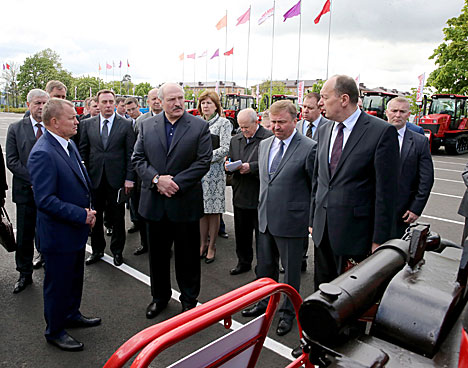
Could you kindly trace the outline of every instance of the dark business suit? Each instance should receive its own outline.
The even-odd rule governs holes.
[[[312,139],[316,140],[318,128],[325,124],[330,122],[331,121],[325,118],[326,117],[321,116],[317,127],[316,127],[314,132],[313,133]],[[303,133],[304,121],[304,119],[297,122],[296,127],[297,131],[301,134]]]
[[[267,138],[260,143],[259,150],[259,168],[260,188],[258,212],[259,218],[259,236],[257,262],[257,278],[269,277],[277,281],[279,276],[279,256],[285,271],[284,282],[292,286],[299,292],[300,287],[301,269],[304,242],[308,235],[308,218],[310,203],[311,186],[316,148],[316,142],[296,132],[288,146],[275,173],[270,178],[269,169],[270,150],[276,137]],[[280,318],[290,320],[295,317],[294,308],[287,297],[282,307]],[[265,307],[266,299],[260,303]]]
[[[114,121],[108,137],[107,144],[104,148],[101,135],[100,115],[83,121],[80,140],[80,152],[90,175],[95,200],[96,222],[91,235],[91,245],[94,253],[103,253],[106,245],[103,227],[103,212],[109,215],[113,231],[109,250],[115,255],[122,254],[124,248],[126,236],[125,227],[125,210],[124,203],[117,204],[117,194],[119,189],[124,187],[125,180],[135,181],[135,176],[131,162],[131,157],[135,140],[135,134],[132,127],[132,123],[114,113]]]
[[[318,129],[317,141],[318,145],[314,173],[310,224],[313,228],[312,236],[315,247],[315,285],[332,280],[342,272],[348,258],[362,260],[370,253],[373,242],[381,244],[390,239],[395,213],[395,200],[397,193],[397,185],[399,161],[399,148],[396,128],[380,119],[361,112],[345,145],[333,176],[330,176],[329,155],[331,137],[335,124],[327,124]]]
[[[256,243],[258,246],[258,213],[257,209],[258,205],[259,189],[258,152],[259,145],[262,140],[272,136],[272,132],[259,125],[258,129],[247,144],[247,140],[241,132],[230,139],[229,157],[232,162],[240,160],[244,163],[249,163],[250,169],[250,173],[242,174],[237,170],[233,172],[231,181],[233,193],[234,220],[236,244],[236,252],[238,259],[238,264],[245,268],[250,268],[253,259],[252,238],[253,233],[255,232]]]
[[[200,289],[199,226],[199,219],[204,215],[203,198],[201,179],[209,170],[212,156],[211,136],[206,122],[185,112],[178,122],[171,144],[168,148],[164,113],[142,121],[137,141],[135,145],[132,161],[136,171],[141,180],[141,193],[139,207],[139,212],[148,222],[148,233],[151,289],[154,302],[162,305],[167,303],[171,296],[170,271],[170,253],[172,242],[174,247],[176,278],[181,292],[180,300],[184,306],[195,306]],[[160,194],[152,181],[156,175],[171,175],[180,189],[170,198]]]
[[[15,255],[17,270],[21,275],[30,276],[33,271],[34,242],[36,223],[36,206],[34,202],[29,173],[27,169],[27,161],[30,153],[33,147],[36,143],[36,139],[31,119],[28,117],[9,125],[8,130],[6,144],[6,161],[8,169],[13,173],[13,183],[12,200],[16,203],[17,225],[17,232],[16,237],[18,248]]]
[[[423,135],[408,129],[406,129],[404,136],[400,155],[399,176],[396,219],[396,232],[395,237],[401,238],[409,225],[403,221],[402,216],[408,210],[419,216],[421,215],[428,200],[434,181],[434,171],[432,159],[430,152],[428,139]]]
[[[461,245],[464,246],[468,235],[468,163],[467,163],[464,171],[462,174],[462,178],[466,187],[465,192],[459,206],[458,213],[460,215],[465,217],[465,224],[464,226],[462,238]]]
[[[47,324],[45,335],[47,339],[56,339],[64,335],[66,322],[80,319],[81,314],[79,310],[81,301],[83,283],[85,246],[89,232],[89,227],[86,223],[87,213],[85,208],[91,208],[91,184],[85,168],[82,164],[76,147],[72,142],[73,152],[68,155],[55,137],[47,131],[38,141],[32,150],[27,164],[33,187],[35,202],[37,206],[37,229],[38,247],[43,256],[45,263],[44,292],[44,314]]]

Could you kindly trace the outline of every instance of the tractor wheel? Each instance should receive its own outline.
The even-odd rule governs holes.
[[[433,142],[431,144],[431,153],[433,154],[438,153],[438,152],[440,148],[440,144]]]
[[[466,135],[460,135],[462,136],[458,136],[454,142],[455,143],[446,144],[445,146],[445,150],[447,154],[453,155],[457,155],[462,154],[468,152],[468,136]]]

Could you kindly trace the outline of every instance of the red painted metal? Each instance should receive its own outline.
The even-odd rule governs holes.
[[[118,368],[124,365],[140,350],[131,367],[147,367],[160,352],[190,336],[224,319],[227,328],[232,314],[239,312],[248,306],[265,298],[271,296],[262,327],[259,334],[239,347],[210,365],[210,367],[217,367],[253,345],[254,348],[249,367],[254,367],[259,355],[280,300],[280,293],[286,294],[292,302],[297,315],[302,301],[300,295],[289,285],[277,283],[270,279],[265,278],[253,282],[210,301],[193,309],[141,331],[125,343],[113,354],[104,367],[109,368]],[[306,355],[295,361],[306,360],[306,367],[312,367],[308,360]],[[300,338],[302,336],[302,330],[298,321]],[[288,365],[289,368],[297,367],[294,365]],[[298,367],[305,363],[301,363]]]
[[[458,367],[461,368],[467,368],[468,366],[468,335],[464,328],[462,330],[461,342],[460,347],[459,362]]]

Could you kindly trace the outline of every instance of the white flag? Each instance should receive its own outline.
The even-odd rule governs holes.
[[[272,8],[268,10],[262,15],[258,21],[258,25],[260,25],[264,22],[270,17],[273,15],[274,11],[274,7],[272,7]]]
[[[418,76],[419,81],[419,85],[417,90],[416,101],[417,102],[422,102],[423,98],[423,90],[425,83],[425,73],[421,74],[423,75]]]
[[[298,83],[298,104],[301,105],[303,104],[304,90],[304,81],[302,81]]]

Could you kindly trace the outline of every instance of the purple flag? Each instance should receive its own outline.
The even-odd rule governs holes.
[[[283,22],[284,22],[289,18],[291,18],[297,16],[301,14],[301,0],[299,0],[299,2],[291,8],[283,15],[284,19]]]
[[[3,64],[3,70],[5,70],[5,64]]]
[[[219,48],[218,48],[210,59],[210,60],[216,57],[219,57]]]
[[[122,66],[122,61],[120,60],[119,68],[123,67]]]

